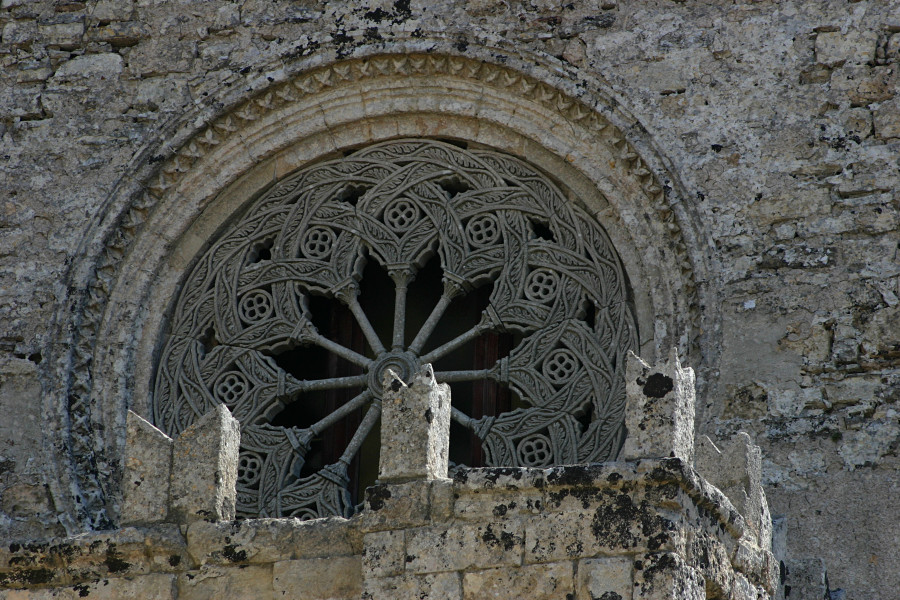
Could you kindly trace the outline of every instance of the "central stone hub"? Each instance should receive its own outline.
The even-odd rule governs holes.
[[[384,353],[376,359],[375,363],[369,372],[368,383],[370,391],[377,397],[381,397],[382,393],[383,378],[387,370],[390,369],[397,373],[404,382],[408,382],[417,371],[419,366],[418,357],[408,351],[393,351]]]

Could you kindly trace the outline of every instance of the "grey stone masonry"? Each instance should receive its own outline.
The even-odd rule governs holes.
[[[433,369],[429,363],[419,370],[408,387],[391,369],[386,371],[383,381],[380,469],[380,481],[393,483],[421,479],[441,479],[447,477],[449,455],[450,389],[447,384],[439,384],[435,381]]]
[[[240,425],[224,405],[220,404],[183,432],[174,442],[173,461],[170,490],[172,516],[178,523],[189,523],[200,519],[217,520],[233,520],[235,515],[237,470],[240,435]]]
[[[635,460],[645,458],[677,457],[689,464],[693,464],[695,394],[693,369],[681,367],[676,350],[672,349],[667,360],[653,367],[632,353],[628,354],[626,373],[626,392],[627,398],[625,423],[628,433],[619,460]]]
[[[760,547],[769,548],[772,544],[772,520],[761,481],[762,475],[762,455],[759,447],[753,444],[748,434],[740,431],[729,440],[723,440],[715,443],[706,436],[701,436],[696,447],[695,465],[699,472],[710,482],[726,494],[754,531]]]
[[[169,491],[168,483],[172,467],[173,440],[147,421],[132,411],[128,411],[126,422],[126,447],[123,465],[123,500],[121,512],[121,525],[147,524],[165,521],[168,515]]]

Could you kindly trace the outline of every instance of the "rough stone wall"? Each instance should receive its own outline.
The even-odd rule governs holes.
[[[547,55],[602,79],[637,120],[689,194],[682,200],[703,226],[715,268],[709,286],[719,292],[719,308],[705,307],[709,341],[693,366],[702,380],[698,429],[724,437],[746,429],[763,448],[764,476],[772,514],[787,514],[789,554],[824,557],[832,587],[845,588],[848,598],[891,598],[900,583],[900,528],[892,517],[899,509],[896,447],[900,427],[894,405],[900,398],[900,206],[897,155],[900,148],[900,5],[895,1],[700,2],[647,1],[505,2],[166,2],[107,0],[96,2],[3,0],[0,10],[0,240],[0,348],[3,352],[0,388],[0,531],[4,537],[43,536],[62,533],[40,458],[40,419],[56,409],[41,402],[40,381],[47,381],[45,356],[65,349],[49,347],[55,315],[71,300],[64,276],[107,206],[111,191],[126,182],[150,139],[164,138],[187,112],[228,90],[238,94],[251,76],[301,56],[349,56],[361,43],[390,45],[392,39],[439,34],[457,39],[456,50],[464,56],[472,42]]]

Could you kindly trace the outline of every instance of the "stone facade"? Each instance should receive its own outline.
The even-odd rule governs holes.
[[[347,147],[402,136],[461,138],[520,155],[589,197],[621,256],[633,286],[641,333],[640,354],[653,364],[677,344],[697,376],[696,461],[719,452],[729,464],[751,464],[758,459],[723,442],[743,430],[762,448],[761,480],[786,547],[787,564],[812,575],[794,590],[824,588],[823,562],[835,597],[892,599],[900,581],[896,454],[900,392],[900,276],[897,154],[900,147],[900,5],[893,0],[768,2],[580,1],[569,4],[541,2],[158,2],[123,0],[38,2],[3,0],[0,10],[0,184],[3,200],[0,323],[0,533],[5,541],[87,535],[87,550],[52,555],[78,573],[54,581],[42,572],[20,582],[123,597],[154,588],[161,594],[225,594],[254,580],[292,590],[327,579],[302,574],[344,568],[317,555],[279,555],[233,570],[227,558],[206,561],[184,554],[185,539],[173,529],[121,529],[115,534],[95,533],[120,525],[127,408],[146,417],[155,354],[169,301],[187,267],[217,229],[260,189],[311,161]],[[556,560],[539,577],[523,557],[518,583],[588,587],[643,577],[599,553],[576,561]],[[487,567],[454,580],[422,562],[406,585],[451,586],[476,595],[512,585]],[[341,560],[356,565],[367,537],[388,529],[342,534]],[[120,560],[141,566],[105,586],[84,573],[115,574]],[[724,490],[743,488],[746,482],[733,476],[709,479]],[[762,508],[749,493],[733,506]],[[11,541],[9,561],[28,551]],[[116,558],[130,544],[138,558]],[[296,559],[309,570],[285,568]]]

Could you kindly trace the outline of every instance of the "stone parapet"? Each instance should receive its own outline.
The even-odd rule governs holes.
[[[568,596],[580,600],[616,593],[622,598],[705,598],[754,599],[773,597],[778,571],[771,553],[756,546],[755,534],[729,499],[681,459],[670,458],[542,469],[491,468],[458,470],[452,480],[418,481],[370,487],[364,509],[352,519],[256,519],[227,522],[194,521],[185,527],[167,523],[45,542],[15,543],[0,550],[0,598],[41,598],[67,590],[92,589],[105,580],[118,587],[138,576],[157,587],[147,597],[200,599],[240,589],[242,596],[322,598],[507,598]]]

